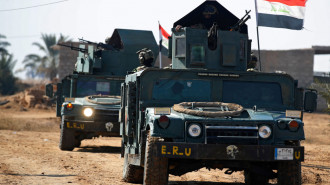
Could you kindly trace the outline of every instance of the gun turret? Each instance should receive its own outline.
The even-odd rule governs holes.
[[[109,44],[105,44],[100,42],[98,43],[89,41],[82,38],[78,38],[80,42],[81,42],[94,45],[98,48],[104,49],[107,50],[116,50],[113,46]]]
[[[252,17],[248,14],[252,11],[251,10],[247,11],[246,9],[246,14],[233,26],[231,27],[230,31],[239,31],[242,25],[244,25],[247,20],[251,18]]]
[[[72,46],[72,43],[71,45],[67,45],[59,43],[57,45],[71,48],[71,50],[79,51],[85,54],[89,53],[88,52],[88,49],[81,48]]]

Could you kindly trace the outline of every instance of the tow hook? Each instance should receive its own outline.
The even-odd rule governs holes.
[[[230,175],[234,172],[235,172],[235,170],[229,169],[225,171],[225,174]]]

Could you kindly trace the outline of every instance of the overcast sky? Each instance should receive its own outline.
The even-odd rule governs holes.
[[[0,0],[0,34],[7,36],[7,41],[11,42],[11,47],[8,48],[18,62],[15,69],[22,68],[21,62],[27,54],[39,52],[36,47],[31,45],[34,42],[41,42],[40,37],[41,33],[54,33],[58,35],[61,33],[70,37],[75,41],[82,37],[85,39],[97,42],[103,42],[107,36],[111,36],[115,28],[120,28],[146,30],[152,30],[157,42],[159,37],[158,28],[158,21],[170,34],[173,23],[205,1],[203,0],[169,0],[163,1],[151,0],[70,0],[60,2],[62,0]],[[259,29],[261,49],[278,50],[311,48],[312,45],[330,46],[330,0],[308,0],[306,7],[305,21],[304,24],[305,29],[300,31],[296,31],[284,29],[261,27]],[[238,17],[242,17],[246,10],[252,10],[251,14],[251,18],[247,23],[249,27],[249,37],[253,40],[252,45],[252,49],[257,49],[256,25],[254,0],[219,0],[217,1]],[[316,56],[314,70],[330,72],[330,55],[324,55],[322,56]],[[8,11],[4,10],[35,6],[54,2],[58,3],[50,5],[18,10]]]

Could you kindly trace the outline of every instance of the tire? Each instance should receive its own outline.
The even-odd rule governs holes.
[[[252,185],[267,185],[269,180],[269,179],[263,175],[259,175],[261,174],[254,173],[249,170],[244,170],[245,184]]]
[[[142,167],[133,165],[128,163],[128,154],[125,154],[124,157],[123,175],[123,179],[125,182],[134,183],[142,183],[143,179],[143,169]]]
[[[282,162],[278,163],[278,184],[281,185],[301,185],[301,162],[299,161],[292,161],[288,162]]]
[[[168,158],[160,157],[156,157],[155,154],[156,152],[154,146],[155,138],[152,138],[148,133],[147,139],[145,153],[144,176],[143,181],[143,185],[166,185],[168,182]]]
[[[66,151],[72,151],[76,145],[77,143],[75,137],[75,131],[73,130],[71,130],[65,127],[64,123],[64,119],[62,117],[61,128],[60,138],[59,147],[60,149]]]

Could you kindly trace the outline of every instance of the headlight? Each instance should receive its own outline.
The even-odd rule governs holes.
[[[89,117],[91,117],[93,114],[93,109],[89,108],[85,108],[83,111],[84,116]]]
[[[259,135],[260,137],[265,139],[266,138],[270,137],[271,133],[271,130],[269,126],[264,126],[266,125],[262,126],[259,128]]]
[[[201,127],[197,124],[191,124],[188,129],[188,131],[189,135],[193,137],[197,137],[200,136],[201,132]]]

